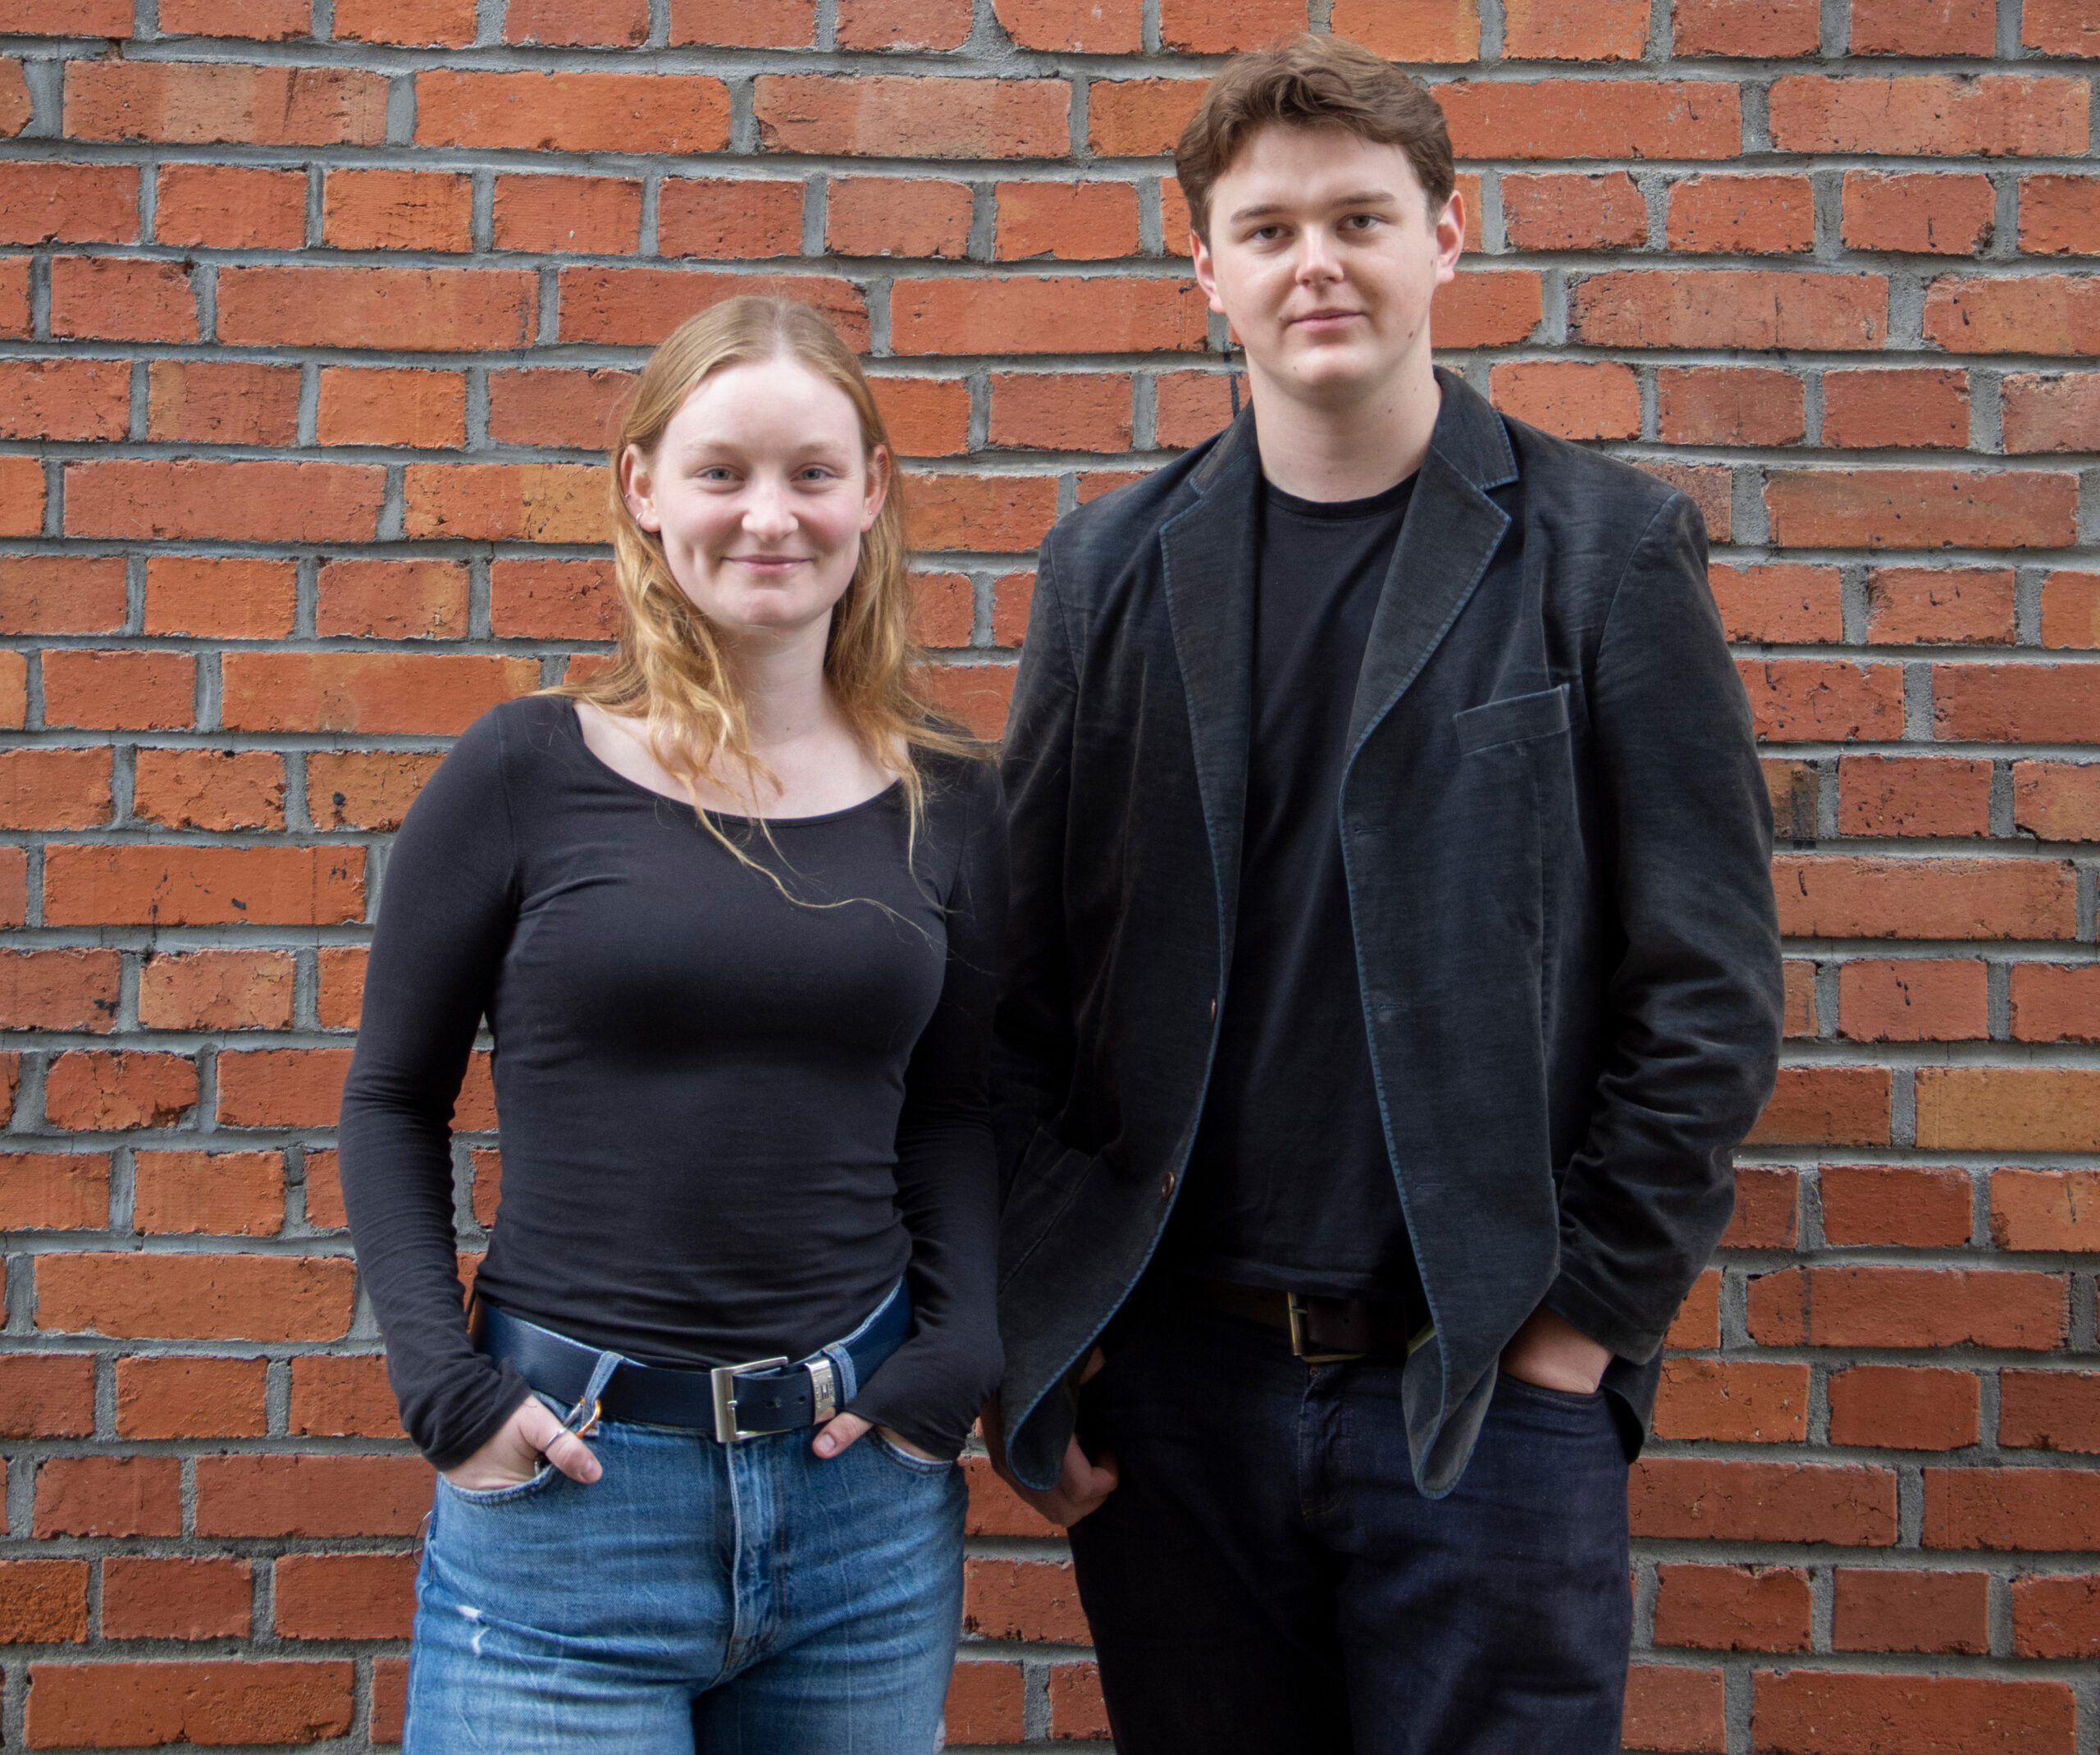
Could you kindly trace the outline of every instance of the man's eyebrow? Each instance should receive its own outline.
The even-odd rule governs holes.
[[[1327,204],[1331,208],[1397,203],[1399,198],[1390,190],[1372,189],[1349,192],[1336,198]],[[1230,222],[1234,224],[1286,211],[1285,204],[1278,201],[1248,205],[1236,210],[1230,216]]]

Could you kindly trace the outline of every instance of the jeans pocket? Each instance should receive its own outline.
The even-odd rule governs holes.
[[[954,1461],[921,1457],[905,1450],[883,1436],[879,1430],[870,1428],[863,1442],[874,1446],[878,1453],[913,1474],[923,1477],[944,1477],[957,1466]]]
[[[562,1474],[551,1465],[543,1465],[527,1481],[498,1488],[472,1489],[458,1487],[441,1474],[438,1478],[442,1489],[459,1503],[474,1507],[489,1507],[514,1505],[538,1496]]]
[[[1571,1392],[1535,1383],[1505,1371],[1498,1374],[1497,1391],[1507,1387],[1512,1392],[1564,1407],[1588,1408],[1603,1405],[1605,1392],[1601,1387],[1586,1392]]]

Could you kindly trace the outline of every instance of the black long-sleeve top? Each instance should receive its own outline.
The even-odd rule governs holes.
[[[834,814],[771,822],[772,844],[744,819],[715,818],[765,871],[741,864],[686,806],[624,779],[591,754],[568,700],[532,696],[495,708],[470,728],[418,798],[391,851],[340,1122],[341,1179],[357,1256],[386,1340],[390,1373],[409,1433],[440,1469],[471,1456],[526,1397],[523,1381],[470,1346],[458,1274],[450,1119],[480,1020],[490,1022],[503,1161],[503,1200],[477,1291],[506,1310],[643,1362],[696,1367],[809,1353],[851,1331],[907,1269],[915,1330],[848,1405],[938,1454],[954,1455],[1001,1372],[994,1311],[997,1178],[987,1109],[987,1058],[1005,891],[1005,816],[993,769],[956,758],[924,761],[925,810],[912,841],[901,786]]]

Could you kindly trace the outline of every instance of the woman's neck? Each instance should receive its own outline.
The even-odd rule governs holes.
[[[809,738],[834,734],[844,722],[824,678],[824,661],[829,635],[829,620],[783,640],[745,640],[724,645],[728,667],[742,703],[753,753],[766,762],[769,753],[791,748]]]

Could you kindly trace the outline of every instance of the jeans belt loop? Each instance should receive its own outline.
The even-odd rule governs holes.
[[[578,1438],[587,1437],[600,1423],[602,1392],[619,1369],[628,1362],[622,1355],[609,1351],[600,1352],[587,1384],[574,1406],[563,1419],[563,1424]],[[578,1425],[579,1417],[583,1416],[587,1405],[588,1413]]]

